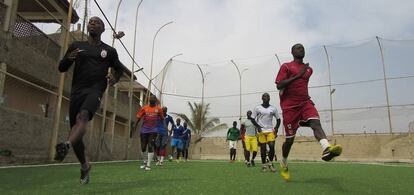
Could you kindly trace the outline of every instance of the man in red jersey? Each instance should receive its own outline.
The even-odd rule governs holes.
[[[245,135],[246,129],[244,124],[241,124],[240,128],[241,136],[243,150],[245,161],[244,161],[247,166],[250,167],[251,165],[251,164],[248,157],[246,156],[251,153],[246,149],[245,139]]]
[[[308,83],[313,71],[309,64],[302,61],[305,56],[305,50],[302,44],[295,44],[291,49],[294,60],[281,66],[275,82],[279,91],[281,109],[282,107],[283,124],[285,128],[286,139],[282,147],[281,175],[284,180],[288,181],[290,177],[287,164],[287,158],[295,137],[297,129],[301,126],[304,126],[312,128],[315,137],[321,145],[323,151],[322,156],[322,160],[329,161],[333,158],[340,155],[342,151],[342,147],[339,145],[330,145],[320,123],[319,115],[308,93]]]

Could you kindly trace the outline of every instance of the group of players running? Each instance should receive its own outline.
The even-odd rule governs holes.
[[[151,170],[150,166],[151,162],[154,158],[154,151],[157,156],[157,161],[156,165],[161,166],[163,165],[166,154],[166,147],[170,136],[172,135],[171,140],[171,152],[170,159],[172,159],[175,152],[177,163],[181,159],[180,154],[183,154],[184,161],[188,161],[188,150],[191,139],[191,131],[188,127],[187,122],[184,122],[181,126],[181,119],[177,118],[175,123],[170,115],[167,114],[167,107],[160,107],[157,103],[156,95],[150,95],[149,104],[141,108],[137,113],[137,120],[134,126],[133,130],[136,131],[138,124],[142,121],[140,132],[141,150],[143,154],[147,153],[147,161],[146,159],[140,168],[147,170]],[[167,128],[171,125],[171,131]]]
[[[79,161],[81,165],[80,184],[89,184],[89,176],[91,169],[91,165],[86,158],[83,138],[88,123],[93,117],[100,105],[101,98],[108,85],[112,85],[117,82],[122,74],[124,68],[118,57],[117,50],[101,41],[101,35],[105,30],[105,25],[99,17],[91,17],[87,26],[88,36],[87,41],[72,42],[65,55],[59,64],[59,71],[66,72],[74,64],[73,76],[69,110],[70,128],[67,140],[56,145],[55,158],[59,162],[63,161],[71,147]],[[288,155],[294,140],[296,132],[299,126],[307,126],[312,128],[315,137],[321,145],[323,151],[322,159],[328,161],[342,153],[342,147],[338,145],[330,145],[321,126],[318,113],[308,94],[308,85],[309,79],[313,72],[308,63],[303,62],[305,51],[303,45],[295,44],[292,48],[293,61],[282,65],[276,78],[277,89],[280,90],[280,105],[282,113],[286,139],[282,146],[281,175],[286,181],[290,178],[287,161]],[[181,127],[181,122],[178,118],[175,124],[171,116],[167,115],[167,108],[162,108],[157,105],[156,97],[152,95],[148,105],[144,106],[137,114],[137,121],[134,127],[134,131],[142,120],[141,133],[141,146],[142,152],[148,152],[146,162],[140,167],[146,170],[150,170],[150,164],[154,156],[154,149],[157,153],[158,159],[157,165],[162,165],[166,153],[165,149],[169,135],[167,126],[171,124],[173,133],[171,143],[173,155],[175,147],[177,149],[176,158],[183,152],[184,159],[188,158],[188,149],[191,132],[185,123]],[[247,112],[247,119],[244,123],[245,129],[245,146],[249,153],[246,158],[251,163],[257,153],[257,138],[260,144],[263,164],[273,170],[274,151],[275,139],[280,123],[277,109],[269,104],[270,96],[266,92],[262,97],[263,103],[255,108],[252,112]],[[231,138],[230,145],[232,146],[231,153],[232,161],[235,157],[235,144]],[[269,161],[266,165],[266,147],[269,148]],[[278,121],[275,127],[271,124],[274,116]],[[113,74],[108,74],[108,68],[113,68]],[[236,128],[237,123],[232,126]]]

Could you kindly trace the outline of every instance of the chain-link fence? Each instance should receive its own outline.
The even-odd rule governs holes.
[[[49,57],[56,60],[59,58],[60,45],[50,38],[38,28],[33,24],[25,19],[21,15],[17,15],[15,23],[12,29],[12,33],[15,38],[23,42],[37,50],[43,53]]]
[[[375,38],[367,41],[349,44],[315,47],[306,49],[305,61],[309,62],[314,71],[309,84],[309,92],[318,109],[323,127],[328,135],[347,134],[380,133],[384,134],[393,133],[406,133],[409,129],[409,123],[414,121],[414,100],[410,97],[414,95],[410,88],[414,83],[414,67],[409,57],[414,53],[414,40],[397,41],[380,38]],[[261,103],[261,94],[269,91],[271,95],[271,103],[279,108],[279,98],[274,81],[282,62],[290,62],[292,58],[289,52],[275,54],[250,58],[236,59],[234,64],[229,61],[206,65],[200,65],[174,60],[162,70],[155,80],[158,88],[162,89],[162,102],[176,112],[190,114],[186,102],[201,102],[203,98],[205,102],[210,104],[211,110],[210,116],[218,117],[223,121],[229,124],[233,121],[238,121],[241,106],[241,115],[245,116],[246,110],[251,110]],[[225,136],[225,130],[212,133],[206,136]],[[313,135],[310,130],[298,130],[299,135]],[[241,81],[238,73],[235,64],[241,73]]]

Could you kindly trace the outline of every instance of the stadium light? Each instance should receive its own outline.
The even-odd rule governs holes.
[[[201,74],[202,78],[202,102],[201,100],[202,110],[204,107],[204,97],[205,81],[205,77],[211,72],[204,73],[201,68],[199,64],[196,64],[196,65],[198,68]],[[201,119],[200,129],[202,132],[203,128],[203,122]],[[200,116],[201,118],[201,115]]]
[[[239,88],[240,86],[239,93],[240,91],[239,95],[240,101],[239,110],[240,108],[239,113],[239,120],[241,125],[242,117],[242,75],[246,70],[247,72],[248,68],[244,68],[241,72],[237,65],[232,59],[231,62],[234,66],[238,72],[239,78]]]
[[[162,29],[166,26],[173,23],[173,21],[172,21],[170,22],[169,22],[161,26],[156,32],[153,39],[152,48],[151,60],[150,73],[150,78],[148,86],[147,91],[146,103],[148,103],[149,99],[149,95],[151,90],[152,79],[153,67],[153,60],[155,45],[155,41],[158,34],[161,30]]]
[[[112,42],[112,47],[114,47],[115,41],[115,39],[119,39],[123,37],[125,35],[124,32],[120,31],[117,33],[114,32]],[[117,6],[114,25],[114,30],[116,30],[117,26],[118,17],[120,6],[122,2],[122,0],[119,0]]]

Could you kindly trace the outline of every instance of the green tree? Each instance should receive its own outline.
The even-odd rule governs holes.
[[[202,134],[206,132],[214,131],[228,128],[227,124],[221,123],[220,125],[220,119],[216,117],[211,117],[209,116],[210,112],[209,113],[210,108],[209,105],[211,104],[194,103],[187,102],[189,107],[190,107],[191,112],[191,116],[189,118],[186,114],[182,113],[172,113],[175,115],[181,118],[185,121],[186,121],[189,128],[194,132],[195,142],[196,143],[202,140]]]

